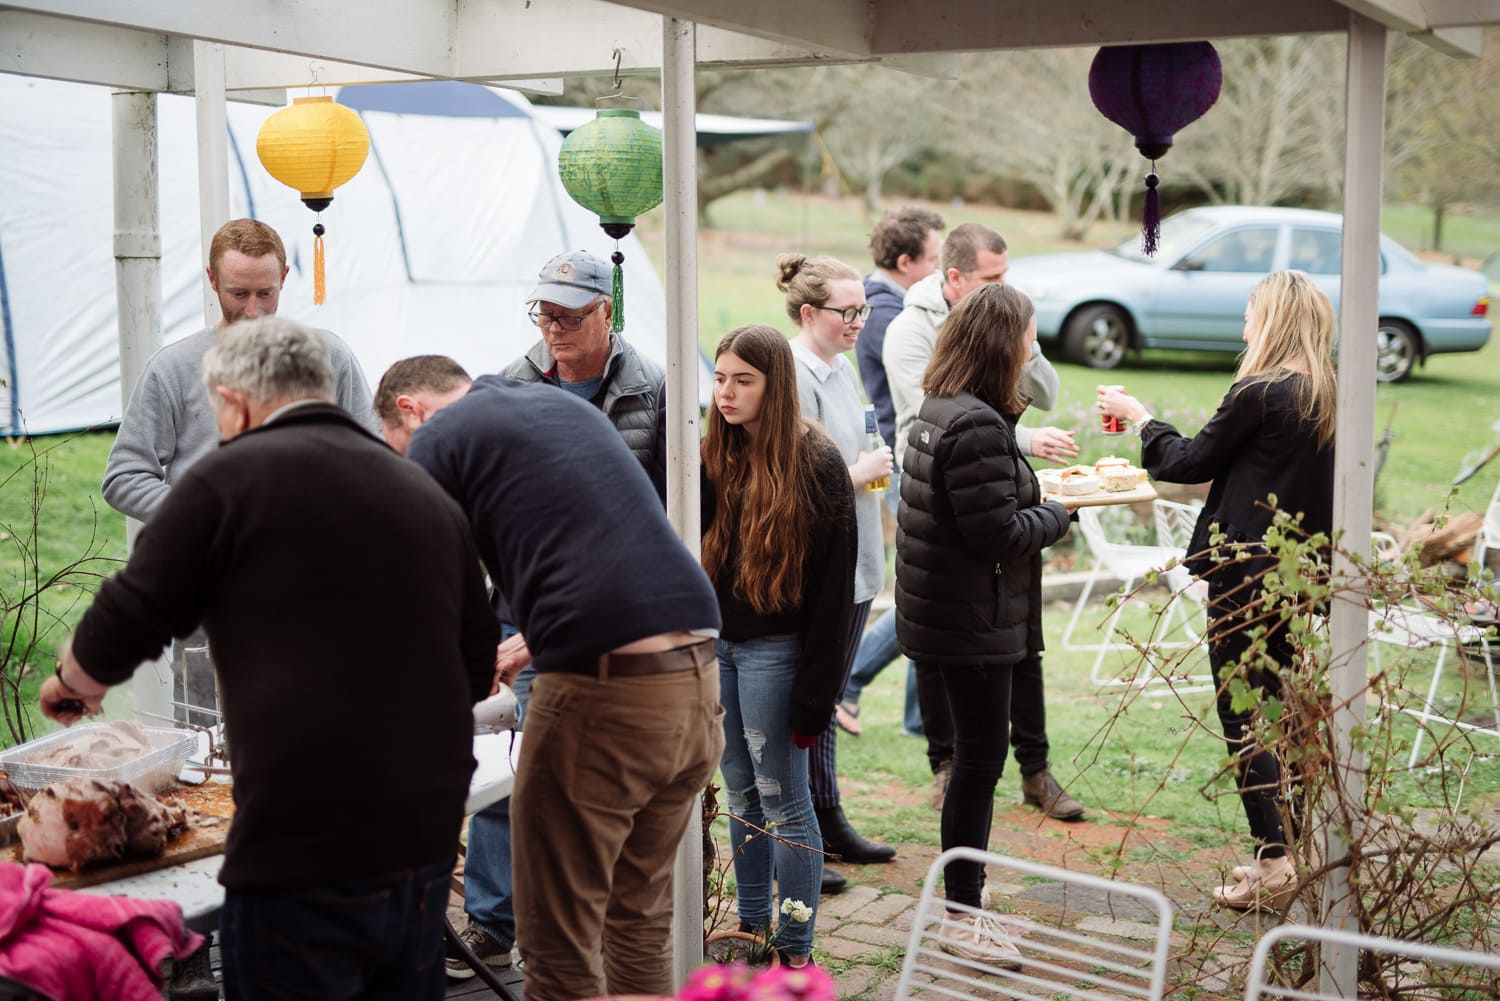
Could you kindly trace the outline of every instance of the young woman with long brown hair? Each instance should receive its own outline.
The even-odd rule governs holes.
[[[943,325],[922,382],[925,397],[908,435],[898,515],[896,607],[898,645],[921,668],[939,671],[954,727],[954,760],[941,818],[941,848],[966,847],[987,850],[996,788],[1008,753],[1013,670],[1029,660],[1039,662],[1041,649],[1041,551],[1067,533],[1071,511],[1058,501],[1045,501],[1016,440],[1016,422],[1024,406],[1019,380],[1036,338],[1036,320],[1030,299],[1010,286],[993,283],[971,291],[956,304]],[[1017,969],[1021,954],[996,916],[981,909],[984,872],[980,863],[960,860],[945,867],[945,887],[949,916],[938,938],[941,949]]]
[[[773,907],[772,877],[783,898],[816,907],[822,873],[821,836],[808,789],[808,749],[830,720],[841,680],[842,654],[851,618],[855,544],[852,482],[836,446],[800,414],[792,351],[786,338],[772,327],[753,325],[734,329],[719,342],[715,360],[714,397],[702,449],[704,475],[702,560],[718,594],[723,623],[718,645],[726,746],[721,766],[728,805],[741,928],[769,933],[777,912]],[[791,967],[804,965],[810,956],[815,918],[800,923],[782,915],[776,946]]]
[[[1214,481],[1188,547],[1188,568],[1209,583],[1209,658],[1220,685],[1216,707],[1231,753],[1237,756],[1237,783],[1257,855],[1253,864],[1235,868],[1232,882],[1213,891],[1217,903],[1239,910],[1283,907],[1299,880],[1287,851],[1289,839],[1280,789],[1282,767],[1275,753],[1258,746],[1253,731],[1255,710],[1234,706],[1227,677],[1238,669],[1266,697],[1279,695],[1280,672],[1294,664],[1296,649],[1283,623],[1265,611],[1260,578],[1275,560],[1265,552],[1263,541],[1277,509],[1296,515],[1305,534],[1332,533],[1333,445],[1336,417],[1336,377],[1332,356],[1334,312],[1330,298],[1302,271],[1282,271],[1266,276],[1251,292],[1245,314],[1245,350],[1235,382],[1208,423],[1190,439],[1166,422],[1154,419],[1140,401],[1115,390],[1099,389],[1099,411],[1132,422],[1142,436],[1142,464],[1154,478],[1172,482]],[[1218,533],[1229,545],[1221,551],[1208,552]]]

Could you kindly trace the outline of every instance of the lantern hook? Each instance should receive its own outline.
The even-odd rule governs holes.
[[[613,56],[615,64],[612,85],[616,93],[611,96],[619,96],[622,91],[622,85],[620,73],[622,58],[622,50],[617,47],[613,49]]]

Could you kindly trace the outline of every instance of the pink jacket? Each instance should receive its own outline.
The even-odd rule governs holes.
[[[98,896],[51,888],[52,871],[45,865],[0,863],[0,974],[58,1001],[160,1001],[161,965],[168,958],[184,959],[199,947],[203,937],[186,929],[179,904],[170,901]]]

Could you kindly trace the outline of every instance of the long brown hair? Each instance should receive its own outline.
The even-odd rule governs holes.
[[[1305,272],[1285,269],[1266,276],[1250,292],[1248,307],[1260,331],[1243,355],[1236,378],[1268,383],[1285,380],[1298,373],[1286,365],[1299,363],[1306,371],[1305,389],[1299,393],[1299,415],[1315,431],[1320,447],[1330,445],[1335,438],[1337,383],[1332,354],[1334,311],[1330,298]]]
[[[812,426],[800,416],[794,358],[787,338],[774,327],[751,324],[733,330],[720,341],[714,359],[730,352],[765,375],[765,383],[755,436],[726,421],[717,407],[710,408],[702,451],[706,477],[712,482],[717,501],[716,514],[702,537],[702,563],[710,578],[716,580],[725,569],[733,573],[733,592],[761,615],[794,608],[802,601],[804,559],[809,548],[816,501],[814,455],[809,435]],[[734,566],[728,566],[736,540],[739,552]]]
[[[1025,335],[1035,311],[1029,297],[1008,285],[988,284],[965,295],[951,311],[940,332],[921,386],[926,394],[946,398],[969,392],[1003,414],[1018,415],[1024,407],[1018,388],[1021,371],[1031,352]]]

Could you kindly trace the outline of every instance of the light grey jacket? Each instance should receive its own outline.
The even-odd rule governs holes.
[[[882,355],[896,416],[895,452],[898,464],[902,461],[908,434],[923,401],[922,378],[931,359],[939,331],[951,308],[942,293],[943,273],[939,271],[915,283],[907,290],[903,310],[887,327]],[[1056,403],[1059,381],[1056,371],[1034,343],[1032,354],[1022,371],[1020,390],[1037,410],[1050,410]],[[1032,455],[1032,429],[1017,424],[1016,439],[1022,453]]]
[[[172,483],[180,479],[192,464],[220,444],[211,402],[202,381],[202,359],[214,342],[215,328],[207,328],[164,347],[149,359],[132,393],[108,458],[102,485],[103,498],[113,509],[145,522],[165,498]],[[379,434],[371,394],[363,372],[346,342],[326,331],[319,331],[327,344],[335,380],[336,402],[367,429]]]

